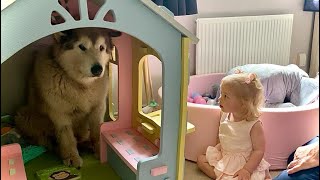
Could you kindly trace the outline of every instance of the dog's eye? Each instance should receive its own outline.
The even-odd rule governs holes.
[[[85,51],[86,49],[86,47],[82,44],[80,44],[79,47],[82,51]]]
[[[103,51],[105,49],[103,45],[100,45],[100,51]]]

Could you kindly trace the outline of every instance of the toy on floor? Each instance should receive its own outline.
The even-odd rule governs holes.
[[[24,164],[33,159],[39,156],[45,152],[46,152],[46,149],[42,146],[37,146],[32,145],[22,148],[22,153]]]
[[[62,165],[63,166],[59,166],[51,168],[41,170],[37,172],[36,173],[37,178],[40,180],[77,180],[81,178],[81,174],[80,171],[73,167],[69,167]]]
[[[5,145],[10,144],[17,143],[21,145],[23,147],[27,145],[27,143],[16,130],[15,128],[6,126],[4,127],[2,127],[1,130],[4,133],[2,134],[1,135],[1,145]]]
[[[16,143],[12,144],[6,145],[1,146],[1,179],[8,180],[27,180],[24,166],[22,158],[22,153],[20,145]]]
[[[21,137],[19,133],[16,131],[14,121],[12,116],[10,115],[2,115],[1,118],[1,145],[5,145],[9,144],[18,143],[23,147],[26,143]]]
[[[41,146],[35,146],[28,144],[28,142],[23,139],[20,134],[16,131],[14,122],[12,116],[8,115],[4,115],[2,116],[1,117],[1,145],[5,145],[9,144],[18,143],[20,146],[22,150],[22,155],[24,164],[33,159],[39,156],[45,152],[47,152],[45,148]]]
[[[12,143],[14,143],[9,141],[11,140],[4,140],[7,139],[13,139],[11,138],[7,137],[12,135],[8,135],[13,129],[14,125],[13,121],[12,116],[8,115],[2,115],[1,118],[1,145],[3,145]]]

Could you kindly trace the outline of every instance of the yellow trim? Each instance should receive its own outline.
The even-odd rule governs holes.
[[[132,84],[132,117],[133,117],[132,122],[132,126],[136,129],[139,125],[141,123],[142,119],[139,119],[139,111],[141,111],[141,107],[140,109],[141,103],[139,103],[139,99],[141,98],[139,87],[141,90],[141,80],[139,80],[139,64],[140,60],[144,55],[141,51],[141,49],[142,43],[137,39],[133,37],[132,38]]]
[[[153,134],[155,129],[154,126],[149,123],[145,122],[146,123],[141,123],[143,129],[150,134]]]
[[[154,143],[154,141],[160,137],[160,127],[157,126],[150,116],[142,112],[142,88],[143,70],[143,66],[144,58],[146,58],[146,55],[153,55],[159,59],[160,59],[157,53],[150,47],[141,41],[133,37],[132,38],[132,50],[133,54],[132,55],[133,59],[132,82],[132,117],[133,117],[132,124],[133,128],[136,129],[140,126],[142,126],[142,123],[147,123],[153,126],[154,129],[152,134],[149,133],[147,128],[143,128],[142,135],[151,142]]]
[[[177,180],[183,180],[184,174],[184,169],[185,159],[184,155],[185,141],[185,137],[187,130],[187,104],[188,78],[189,74],[188,70],[189,68],[188,61],[188,57],[189,45],[190,39],[185,37],[182,38],[181,59],[182,66],[181,79],[181,94],[180,99],[181,97],[180,103],[181,101],[180,110],[180,120],[178,144],[177,161]]]
[[[112,106],[113,100],[113,77],[112,64],[116,65],[118,68],[118,59],[117,50],[116,46],[113,46],[112,53],[112,58],[109,62],[108,67],[109,72],[108,72],[109,77],[108,88],[108,113],[109,117],[112,121],[116,121],[117,119],[117,117],[115,117],[115,112],[113,105]],[[117,73],[117,80],[118,82],[119,78],[119,73]],[[119,99],[118,94],[117,96],[117,103],[118,105]],[[119,88],[119,84],[117,81],[118,89]],[[118,112],[116,112],[117,114],[118,116]],[[117,109],[119,108],[118,106]]]
[[[153,117],[157,116],[161,116],[161,110],[158,110],[147,114],[148,116]]]
[[[109,62],[109,80],[108,84],[109,82],[108,89],[108,107],[109,117],[110,117],[112,121],[116,121],[116,118],[114,116],[114,109],[112,104],[113,98],[113,88],[112,84],[113,80],[112,69],[112,62]]]
[[[155,126],[161,128],[161,110],[158,110],[147,114],[143,114],[141,115],[145,117],[143,119],[149,118],[147,119],[150,119],[153,123],[154,121],[154,125],[157,125]],[[190,133],[194,132],[195,130],[195,126],[189,122],[187,122],[187,134]]]

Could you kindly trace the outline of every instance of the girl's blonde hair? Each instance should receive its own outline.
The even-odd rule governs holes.
[[[235,96],[239,98],[242,104],[242,111],[241,113],[244,119],[248,121],[256,120],[260,117],[261,113],[260,112],[260,108],[263,107],[265,101],[264,96],[263,87],[260,81],[257,77],[256,74],[250,73],[244,73],[238,72],[235,74],[229,75],[223,78],[221,84],[222,85],[224,86],[233,93],[235,94]]]

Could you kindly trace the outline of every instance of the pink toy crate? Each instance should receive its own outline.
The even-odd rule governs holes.
[[[1,146],[1,179],[6,180],[27,180],[23,161],[22,157],[22,153],[20,145],[15,143],[16,144],[12,144],[6,145]]]

